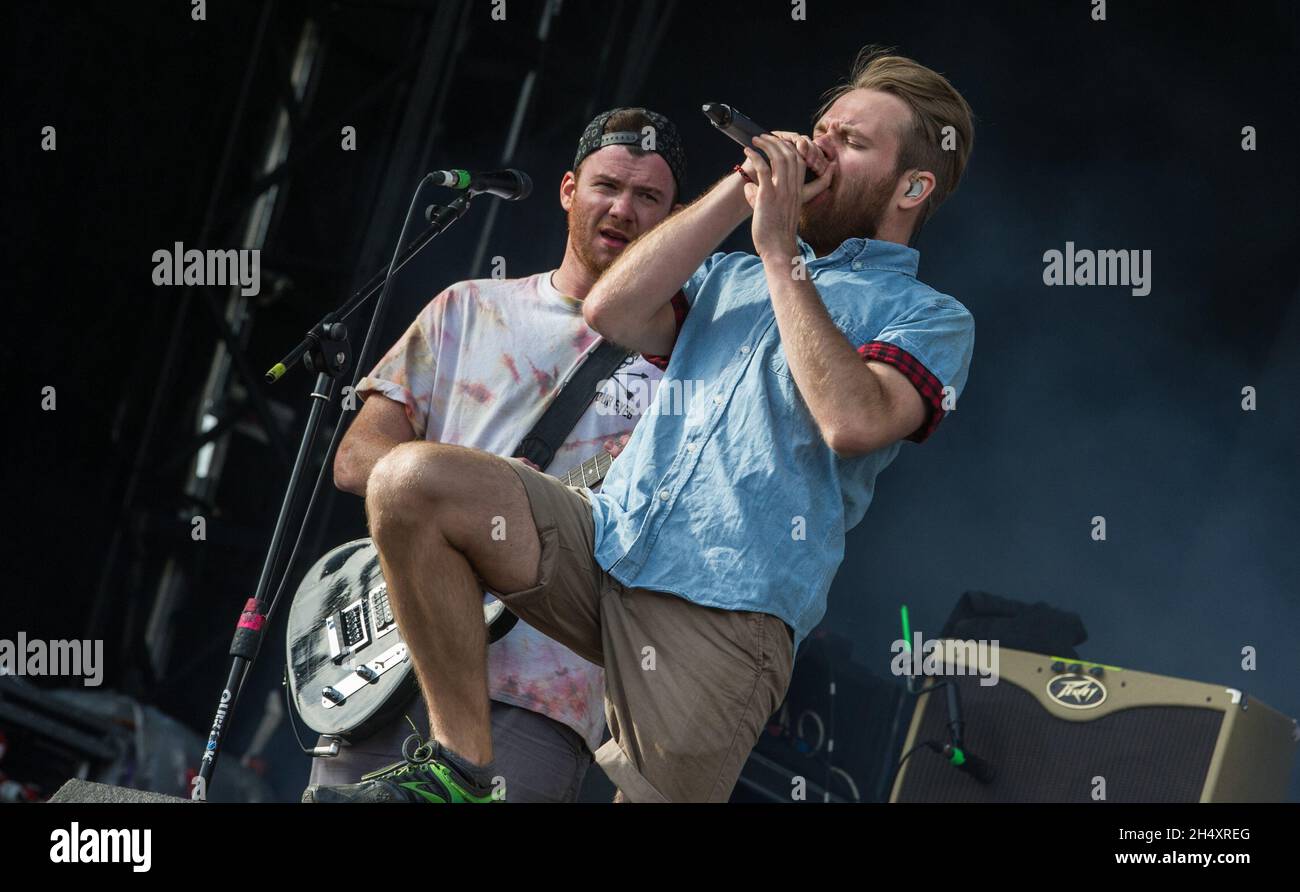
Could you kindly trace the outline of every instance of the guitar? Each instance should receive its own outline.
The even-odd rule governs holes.
[[[419,690],[414,669],[391,608],[376,549],[371,538],[360,538],[334,548],[313,564],[294,594],[288,615],[286,676],[299,716],[316,733],[352,741],[366,737],[401,714]],[[568,486],[591,487],[601,484],[614,458],[608,452],[600,452],[559,479]],[[484,616],[490,644],[507,634],[518,620],[501,601],[485,593]]]

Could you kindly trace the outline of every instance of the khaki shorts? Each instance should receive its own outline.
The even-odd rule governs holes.
[[[699,605],[671,594],[624,586],[603,570],[594,558],[594,525],[587,492],[510,460],[526,490],[541,545],[538,585],[498,597],[520,618],[605,670],[605,710],[612,738],[597,750],[594,758],[629,802],[727,801],[762,728],[784,699],[792,670],[793,648],[791,630],[781,619],[764,613],[725,610]]]

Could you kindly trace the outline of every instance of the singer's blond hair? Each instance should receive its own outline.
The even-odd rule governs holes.
[[[912,126],[901,135],[896,175],[910,169],[929,171],[935,175],[936,183],[917,224],[922,223],[957,189],[972,149],[974,132],[972,112],[967,102],[943,75],[909,58],[894,54],[892,49],[867,45],[857,55],[848,80],[828,91],[813,120],[818,121],[842,95],[857,89],[876,90],[894,95],[906,103],[912,112]],[[943,129],[949,125],[955,129],[955,147],[945,150]]]

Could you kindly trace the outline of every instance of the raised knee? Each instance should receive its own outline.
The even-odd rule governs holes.
[[[373,535],[376,524],[408,523],[429,515],[429,506],[437,499],[436,482],[436,456],[427,448],[430,444],[413,441],[396,446],[386,454],[373,466],[367,481],[365,504]]]

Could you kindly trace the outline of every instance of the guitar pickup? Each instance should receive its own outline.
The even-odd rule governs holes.
[[[395,629],[396,624],[387,592],[386,584],[380,584],[370,595],[372,603],[370,614],[373,620],[374,631],[376,639]]]
[[[369,601],[363,597],[324,619],[324,627],[328,649],[332,661],[336,664],[341,664],[349,655],[366,647],[372,640],[368,624],[370,620]]]

